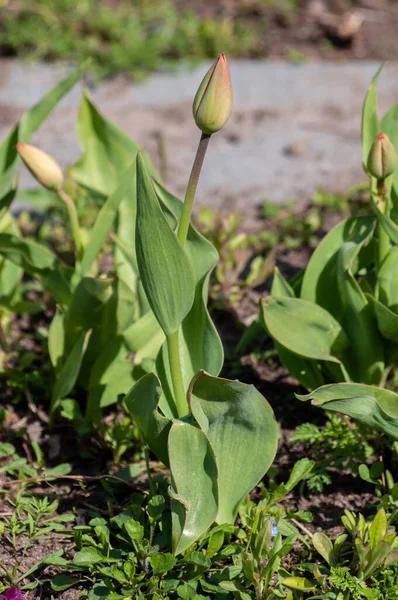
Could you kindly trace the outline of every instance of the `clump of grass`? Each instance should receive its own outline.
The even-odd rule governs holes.
[[[55,0],[19,0],[17,5],[9,5],[3,12],[3,22],[0,34],[0,45],[12,54],[34,60],[63,60],[80,62],[91,56],[93,69],[101,76],[108,76],[123,72],[137,79],[143,78],[147,73],[157,69],[172,68],[180,58],[190,61],[216,57],[222,50],[230,56],[245,56],[258,54],[260,29],[251,27],[249,23],[232,17],[203,18],[191,10],[179,10],[171,0],[160,0],[156,2],[149,0],[124,1],[110,5],[96,0]]]

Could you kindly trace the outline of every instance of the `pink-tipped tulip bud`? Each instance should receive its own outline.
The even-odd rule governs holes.
[[[232,111],[232,87],[230,73],[227,60],[224,54],[221,54],[205,76],[196,94],[193,104],[193,114],[196,124],[203,133],[210,135],[220,130],[227,123]]]
[[[396,163],[396,151],[388,136],[384,133],[380,133],[375,140],[372,145],[369,153],[367,165],[368,170],[371,175],[379,180],[384,180],[395,171]]]
[[[22,160],[33,176],[38,182],[46,188],[52,190],[58,190],[62,187],[64,178],[62,170],[56,162],[45,152],[31,145],[21,143],[16,144],[16,148]]]

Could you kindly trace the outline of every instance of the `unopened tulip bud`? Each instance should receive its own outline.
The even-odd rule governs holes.
[[[367,165],[368,170],[371,175],[379,180],[384,180],[395,171],[396,163],[396,151],[388,136],[384,133],[380,133],[375,140],[372,145],[369,153]]]
[[[193,114],[196,124],[203,133],[210,135],[220,130],[226,123],[231,115],[232,107],[232,86],[228,64],[225,55],[221,54],[205,76],[196,94],[193,104]]]
[[[21,158],[29,170],[38,182],[46,188],[52,190],[59,190],[63,184],[63,172],[57,163],[45,152],[31,145],[21,143],[16,144],[16,148]]]

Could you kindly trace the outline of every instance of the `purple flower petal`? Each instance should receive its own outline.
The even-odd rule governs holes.
[[[23,594],[19,591],[17,587],[13,587],[9,588],[3,592],[0,596],[0,600],[26,600]]]

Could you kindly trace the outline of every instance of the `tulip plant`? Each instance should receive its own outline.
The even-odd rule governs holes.
[[[41,282],[43,288],[51,292],[56,309],[48,334],[48,348],[55,375],[51,398],[50,417],[52,421],[59,410],[67,417],[85,423],[85,427],[100,423],[102,409],[118,400],[153,364],[164,337],[151,311],[139,280],[135,254],[134,237],[136,205],[135,188],[135,161],[139,146],[97,111],[87,94],[83,95],[78,122],[78,131],[83,151],[82,156],[65,177],[57,163],[43,151],[28,144],[30,137],[58,102],[78,80],[81,74],[79,70],[60,83],[26,114],[0,147],[0,322],[3,326],[2,342],[6,341],[6,325],[12,313],[40,310],[35,304],[20,297],[20,282],[25,273]],[[74,266],[67,265],[48,247],[23,238],[9,206],[19,194],[16,174],[20,157],[47,194],[53,194],[53,202],[66,207],[74,250]],[[77,213],[75,189],[78,185],[85,196],[100,206],[91,232],[82,226]],[[99,264],[109,232],[114,234],[113,267],[109,273],[100,273]],[[77,388],[84,390],[87,400],[82,417],[80,405],[69,395]],[[133,362],[127,358],[130,353],[135,353]],[[153,168],[146,158],[150,173]]]
[[[141,154],[137,159],[137,214],[135,235],[138,270],[150,306],[165,336],[165,341],[156,360],[156,372],[149,373],[139,380],[125,397],[124,403],[139,425],[150,448],[161,461],[170,468],[171,478],[170,490],[172,518],[171,535],[173,553],[184,552],[212,523],[234,523],[240,501],[257,483],[268,469],[275,455],[278,433],[272,410],[263,396],[252,386],[218,377],[223,363],[222,345],[206,308],[209,276],[217,261],[217,251],[190,224],[192,205],[204,157],[211,135],[221,129],[229,118],[232,107],[232,92],[228,64],[222,54],[206,75],[194,100],[193,111],[195,121],[202,133],[183,204],[150,177]]]
[[[201,169],[211,136],[226,124],[232,111],[232,90],[229,69],[225,56],[221,55],[205,76],[194,99],[193,116],[201,134],[184,201],[180,201],[166,190],[156,176],[154,169],[137,144],[99,114],[88,97],[84,94],[77,128],[84,154],[65,176],[53,158],[29,144],[29,136],[17,131],[4,146],[17,166],[19,157],[41,185],[66,207],[74,250],[73,266],[67,266],[48,248],[22,238],[8,210],[13,228],[0,234],[0,253],[5,264],[16,271],[16,280],[24,271],[36,278],[54,295],[56,310],[48,335],[49,352],[56,376],[52,393],[51,418],[61,409],[63,415],[78,414],[80,406],[70,395],[78,385],[87,391],[86,420],[101,423],[101,409],[125,394],[124,406],[138,425],[149,448],[170,469],[171,525],[171,543],[174,554],[182,553],[213,523],[234,523],[240,503],[267,471],[276,453],[278,430],[273,412],[266,399],[252,386],[218,377],[223,365],[223,348],[207,308],[209,278],[218,260],[217,250],[190,224],[192,208]],[[101,206],[91,232],[81,226],[73,192],[75,184]],[[66,83],[62,82],[29,113],[27,118],[48,112],[77,79],[76,74]],[[101,273],[99,264],[105,242],[111,233],[114,244],[112,272]],[[5,212],[16,194],[16,181],[11,176],[2,202]],[[134,352],[134,363],[125,357]]]
[[[337,224],[318,245],[303,273],[290,284],[276,270],[270,295],[261,301],[260,314],[264,327],[274,341],[283,364],[311,393],[297,397],[301,400],[312,400],[313,404],[357,418],[398,439],[398,395],[386,387],[389,374],[398,364],[398,175],[395,149],[398,145],[396,122],[398,105],[393,106],[379,123],[377,113],[377,101],[376,86],[380,70],[373,79],[364,103],[362,125],[363,166],[370,180],[371,206],[373,213],[366,216],[351,217]]]

